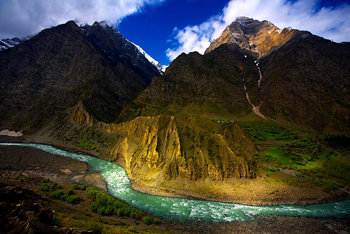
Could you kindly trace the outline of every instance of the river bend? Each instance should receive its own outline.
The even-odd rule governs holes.
[[[350,217],[350,200],[338,202],[303,206],[290,205],[272,206],[250,206],[238,204],[226,203],[179,198],[166,197],[144,194],[133,190],[130,186],[130,182],[124,169],[120,166],[108,161],[86,155],[73,153],[58,149],[52,146],[39,144],[11,143],[0,143],[0,145],[7,145],[31,147],[36,148],[54,154],[63,156],[88,163],[92,169],[101,173],[106,182],[111,195],[139,209],[167,219],[180,220],[190,220],[195,221],[199,220],[215,222],[236,221],[242,221],[255,220],[254,215],[261,214],[313,217],[334,217],[345,218]]]

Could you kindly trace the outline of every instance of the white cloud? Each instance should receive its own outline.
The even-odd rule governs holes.
[[[38,32],[42,29],[64,23],[70,20],[75,20],[82,24],[86,23],[91,24],[95,21],[99,21],[106,20],[115,23],[119,22],[125,17],[140,11],[143,6],[147,4],[157,4],[165,0],[58,0],[0,0],[0,38],[23,36]]]
[[[319,0],[300,0],[293,3],[283,0],[231,0],[225,7],[220,14],[212,17],[200,25],[188,26],[183,29],[177,29],[173,41],[176,41],[176,47],[167,49],[166,54],[171,61],[183,52],[188,53],[192,51],[196,51],[203,53],[212,40],[219,37],[227,25],[235,21],[237,17],[245,16],[259,20],[268,20],[280,28],[289,27],[297,29],[310,31],[311,33],[339,42],[346,41],[350,41],[350,19],[349,15],[350,9],[350,5],[346,4],[335,7],[325,7],[318,9]]]

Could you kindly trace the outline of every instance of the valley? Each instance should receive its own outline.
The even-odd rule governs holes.
[[[20,149],[22,145],[0,146],[0,155],[2,183],[29,189],[44,197],[55,203],[51,193],[39,192],[40,178],[49,177],[51,182],[72,186],[77,183],[95,187],[129,204],[135,218],[139,209],[147,215],[161,220],[159,227],[152,223],[152,230],[139,220],[120,220],[117,207],[108,209],[112,218],[99,222],[106,224],[111,221],[122,232],[160,232],[218,233],[234,229],[256,231],[277,229],[281,231],[286,220],[307,230],[319,231],[326,227],[329,232],[349,231],[346,226],[349,215],[350,181],[350,140],[349,43],[335,43],[305,31],[278,28],[270,22],[240,17],[227,27],[219,38],[214,40],[203,55],[196,52],[180,54],[165,70],[140,47],[123,37],[114,27],[103,22],[96,22],[92,25],[79,26],[73,21],[45,30],[23,42],[0,53],[0,143],[23,143],[27,146],[43,150],[50,154],[28,149]],[[107,208],[81,191],[77,191],[84,201],[72,210],[96,216],[87,209],[91,206],[100,213]],[[35,182],[21,183],[29,176],[35,177]],[[25,177],[11,178],[21,171],[27,173]],[[306,227],[309,222],[322,225],[318,227]],[[119,202],[106,198],[110,206]],[[330,215],[337,217],[332,225]],[[71,158],[66,160],[56,154]]]
[[[1,180],[16,186],[33,189],[42,196],[40,204],[50,207],[56,210],[56,222],[64,222],[62,231],[70,227],[79,230],[89,227],[93,227],[93,230],[103,230],[103,233],[114,230],[116,231],[148,233],[180,233],[183,231],[193,233],[219,233],[225,230],[230,231],[237,230],[241,232],[261,231],[271,230],[285,232],[285,225],[297,225],[299,231],[306,230],[314,232],[326,231],[330,233],[347,230],[347,219],[332,218],[332,220],[325,218],[313,218],[272,216],[276,211],[280,216],[282,211],[280,207],[272,208],[266,207],[248,207],[233,205],[237,208],[245,210],[244,214],[237,211],[231,214],[227,205],[215,209],[213,218],[233,218],[238,215],[242,215],[240,221],[244,217],[253,220],[246,222],[231,222],[219,223],[205,222],[206,218],[193,222],[171,221],[167,219],[175,219],[173,215],[166,215],[159,225],[146,226],[138,221],[134,222],[125,218],[118,218],[114,215],[109,218],[105,216],[101,216],[93,223],[94,227],[88,224],[84,224],[83,219],[89,219],[96,216],[85,208],[89,201],[89,197],[85,197],[84,192],[76,190],[79,186],[68,181],[65,173],[68,173],[67,166],[71,171],[86,169],[74,162],[64,165],[67,160],[62,160],[62,156],[49,156],[54,159],[54,163],[46,157],[44,152],[39,151],[14,144],[11,146],[1,146],[2,156],[7,155],[11,155],[11,151],[15,151],[23,155],[27,159],[22,161],[20,172],[16,171],[15,167],[9,168],[7,163],[1,165],[7,165],[6,169],[1,171]],[[65,191],[70,187],[74,187],[74,195],[78,194],[83,200],[76,205],[66,207],[65,203],[60,202],[53,198],[44,190],[40,192],[37,188],[45,186],[44,179],[51,187],[58,186]],[[298,210],[297,214],[304,216],[316,215],[316,217],[323,217],[325,211],[334,212],[332,216],[337,216],[341,217],[347,213],[340,211],[348,206],[341,207],[341,203],[334,202],[336,206],[332,209],[322,205],[316,205],[313,212],[308,210],[313,206],[307,206],[295,207],[292,211]],[[39,149],[49,152],[53,149],[55,153],[85,161],[89,164],[94,167],[91,163],[96,160],[92,157],[84,159],[82,154],[73,154],[58,150],[51,147],[37,145]],[[59,168],[67,168],[56,174],[54,172],[51,177],[45,177],[50,174],[43,174],[37,178],[34,174],[38,173],[38,170],[31,171],[30,167],[37,165],[44,166],[43,168],[47,173],[46,164],[52,169]],[[108,183],[115,184],[117,179],[114,174],[116,170],[112,163],[112,169],[98,163],[104,168],[105,172],[101,171]],[[170,209],[167,208],[167,199],[160,197],[165,214],[172,213],[174,208],[178,215],[183,212],[181,206],[175,205]],[[110,192],[115,195],[114,192],[119,191],[117,197],[121,197],[126,196],[132,199],[135,195],[131,192],[118,189],[116,190],[110,186]],[[151,211],[157,213],[157,204],[153,204],[149,199],[157,196],[144,197],[138,205],[147,199],[146,207],[152,203]],[[212,210],[216,205],[207,201],[197,201],[203,204],[197,207],[202,210],[204,215],[206,214],[204,204],[209,203]],[[171,200],[170,204],[175,204],[178,202],[191,204],[192,207],[196,205],[190,200]],[[194,207],[189,217],[193,216],[196,220],[196,215],[201,215],[201,213],[196,213]],[[289,206],[282,206],[286,208],[286,212],[290,212]],[[225,216],[220,212],[220,208],[224,210]],[[57,181],[57,175],[61,178]],[[185,216],[179,216],[180,220]],[[219,203],[220,207],[225,204]],[[125,180],[122,175],[120,179]],[[7,161],[12,159],[10,156]],[[267,213],[270,215],[261,215]],[[58,166],[59,159],[61,162]],[[74,216],[74,220],[70,219]]]

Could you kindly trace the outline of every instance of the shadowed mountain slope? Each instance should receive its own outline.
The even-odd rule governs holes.
[[[250,107],[245,95],[244,84],[247,83],[247,88],[252,94],[252,100],[256,100],[256,95],[258,90],[255,85],[259,78],[258,70],[254,63],[254,57],[251,52],[240,48],[235,44],[225,44],[215,50],[203,56],[195,52],[187,55],[182,54],[172,62],[163,76],[154,78],[150,86],[135,99],[134,103],[128,106],[121,115],[123,119],[131,113],[145,115],[153,113],[160,114],[154,109],[148,112],[146,108],[135,113],[133,104],[152,105],[178,113],[199,115],[204,117],[232,119],[234,117],[244,116],[251,112]]]
[[[262,59],[259,64],[263,77],[260,96],[261,102],[260,110],[267,116],[281,118],[290,122],[315,129],[320,132],[344,132],[349,134],[350,126],[350,49],[349,43],[335,43],[313,35],[301,37],[291,43],[289,43]]]
[[[68,108],[74,106],[78,101],[82,101],[89,111],[97,119],[108,122],[113,121],[125,105],[132,100],[149,85],[153,76],[160,75],[157,69],[140,55],[141,59],[128,55],[129,50],[134,50],[132,43],[123,43],[129,46],[126,51],[108,35],[106,28],[97,23],[92,26],[90,32],[86,35],[72,20],[68,23],[44,30],[33,38],[5,51],[0,52],[0,103],[1,113],[0,120],[18,128],[32,126],[26,130],[34,131],[42,126],[48,121],[62,113]],[[115,54],[107,54],[112,50]],[[123,36],[119,35],[122,41]]]

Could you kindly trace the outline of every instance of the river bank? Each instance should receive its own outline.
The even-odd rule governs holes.
[[[348,219],[330,218],[325,219],[321,218],[292,217],[280,216],[274,216],[256,215],[254,221],[244,222],[236,222],[214,223],[198,221],[199,222],[175,222],[162,220],[162,224],[169,233],[177,233],[178,231],[192,233],[261,233],[265,232],[276,233],[303,233],[307,232],[312,233],[350,233],[350,224]],[[17,165],[17,168],[14,168],[14,163],[12,164],[7,163],[8,171],[11,166],[13,170],[23,170],[25,166],[35,171],[39,168],[49,168],[54,175],[55,169],[58,176],[62,171],[58,173],[57,168],[61,166],[68,170],[75,172],[88,172],[88,167],[85,168],[80,162],[73,160],[71,161],[67,158],[46,153],[38,153],[38,150],[22,147],[9,148],[9,146],[1,146],[0,157],[8,160],[11,158],[16,162],[22,162],[22,164]],[[15,173],[11,176],[7,175],[2,171],[3,179],[15,181],[17,184],[21,185],[20,181],[14,179]],[[37,179],[37,182],[33,181],[38,185],[32,184],[32,189],[37,188],[41,181]],[[57,163],[55,157],[61,158],[63,162]],[[69,175],[61,175],[67,179]],[[7,148],[8,149],[7,153],[3,150]],[[25,162],[23,158],[29,158]],[[69,179],[66,183],[72,183]],[[12,155],[12,157],[7,157],[6,155]],[[15,156],[19,154],[23,156]],[[26,183],[26,186],[31,185]]]
[[[316,187],[311,179],[297,178],[290,182],[282,181],[269,181],[262,177],[258,177],[254,179],[231,179],[225,182],[217,181],[193,181],[192,184],[184,184],[184,190],[173,190],[170,184],[167,189],[163,189],[155,187],[149,187],[138,184],[131,180],[131,186],[134,190],[145,194],[172,197],[222,202],[255,206],[301,205],[319,204],[346,200],[350,200],[350,192],[345,189],[340,189],[326,193],[322,187]],[[75,177],[76,182],[87,183],[95,181],[94,185],[106,191],[107,189],[102,179],[95,175],[89,175],[90,180],[87,175],[83,177],[78,175],[78,177]],[[99,158],[92,154],[78,149],[70,148],[60,145],[60,142],[51,142],[48,145],[73,153],[89,155],[93,157]],[[0,136],[0,142],[14,142],[21,143],[25,141],[23,137],[14,138]],[[193,186],[196,182],[204,184],[211,189],[206,189],[205,192],[191,189],[199,185]],[[182,181],[177,182],[182,184]]]

